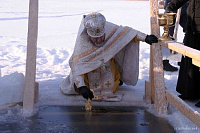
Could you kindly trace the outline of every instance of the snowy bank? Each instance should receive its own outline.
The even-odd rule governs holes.
[[[4,108],[2,107],[6,106],[10,104],[14,104],[17,103],[22,102],[23,98],[24,79],[24,75],[21,73],[16,72],[9,75],[6,75],[0,78],[0,108]]]

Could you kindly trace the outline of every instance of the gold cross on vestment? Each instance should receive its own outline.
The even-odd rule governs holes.
[[[111,84],[108,80],[106,84],[108,87],[108,89]]]
[[[80,81],[77,80],[75,81],[77,86],[79,86]]]
[[[93,86],[96,88],[99,86],[96,82]]]

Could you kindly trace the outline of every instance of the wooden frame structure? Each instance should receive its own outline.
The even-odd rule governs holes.
[[[162,59],[161,61],[162,56],[160,55],[161,51],[160,47],[161,45],[166,47],[172,50],[181,54],[189,57],[192,58],[192,63],[195,65],[200,67],[200,51],[183,45],[174,41],[162,41],[158,43],[161,44],[159,45],[153,44],[150,49],[150,78],[150,82],[145,82],[145,98],[147,103],[153,103],[158,114],[166,114],[167,110],[166,102],[167,104],[167,102],[171,104],[172,105],[190,120],[199,127],[200,127],[200,114],[188,105],[181,99],[177,96],[175,95],[165,88],[164,77]],[[158,11],[158,1],[156,0],[150,0],[150,12],[151,28],[152,34],[160,36],[158,35],[160,34],[159,27],[157,21],[156,11],[157,13]],[[179,21],[177,20],[176,26],[175,30],[177,31]],[[178,15],[179,13],[178,18],[180,15],[180,11],[182,10],[179,10]],[[177,34],[177,32],[174,33]]]
[[[147,103],[153,103],[158,114],[167,114],[167,101],[171,104],[176,108],[189,119],[193,122],[200,127],[200,114],[187,105],[186,103],[176,96],[174,95],[165,88],[164,76],[163,67],[162,61],[161,46],[162,45],[170,49],[177,52],[189,57],[193,59],[192,60],[193,64],[200,66],[200,51],[190,48],[179,43],[174,42],[170,42],[164,41],[166,42],[160,42],[161,45],[153,44],[151,45],[150,50],[150,74],[149,78],[150,82],[145,82],[145,98]],[[24,91],[23,108],[23,112],[25,116],[32,116],[34,113],[34,103],[37,99],[38,91],[38,85],[35,81],[36,69],[36,61],[37,45],[38,23],[38,0],[30,0],[29,7],[28,35],[27,42],[27,58],[26,63],[25,86]],[[159,26],[157,22],[158,2],[157,0],[150,0],[150,13],[151,29],[151,33],[158,36],[160,35],[160,31]]]

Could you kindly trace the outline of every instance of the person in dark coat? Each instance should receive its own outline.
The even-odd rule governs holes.
[[[182,7],[181,10],[180,19],[179,23],[182,28],[184,33],[186,32],[187,22],[187,8],[189,4],[187,1]],[[175,26],[171,26],[170,28],[169,26],[169,32],[170,36],[173,36],[174,32],[174,30]],[[164,5],[164,9],[166,9],[167,5],[172,1],[170,0],[166,0]]]
[[[186,31],[184,45],[195,49],[200,50],[200,0],[173,0],[167,5],[165,13],[166,12],[176,12],[178,8],[179,8],[189,1],[189,4],[187,10],[187,29]],[[200,68],[192,64],[192,60],[191,58],[182,56],[179,74],[176,89],[176,91],[180,93],[182,95],[178,96],[183,99],[199,99],[200,97]],[[194,106],[200,107],[200,101]]]
[[[186,32],[187,15],[187,11],[186,11],[188,6],[188,2],[184,4],[181,9],[180,19],[179,23],[182,28],[184,33]],[[170,72],[178,71],[178,68],[174,66],[173,66],[169,63],[169,59],[165,58],[167,59],[163,59],[163,69],[166,71],[172,71]],[[170,28],[169,26],[169,34],[172,38],[173,37],[174,31],[175,26],[171,26]],[[171,0],[166,0],[164,4],[164,8],[165,10],[168,4]],[[180,65],[180,62],[178,62],[178,65]]]

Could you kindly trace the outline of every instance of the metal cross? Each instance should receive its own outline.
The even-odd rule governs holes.
[[[93,86],[96,88],[99,86],[96,82]]]
[[[108,80],[106,84],[108,86],[108,88],[111,84]]]

